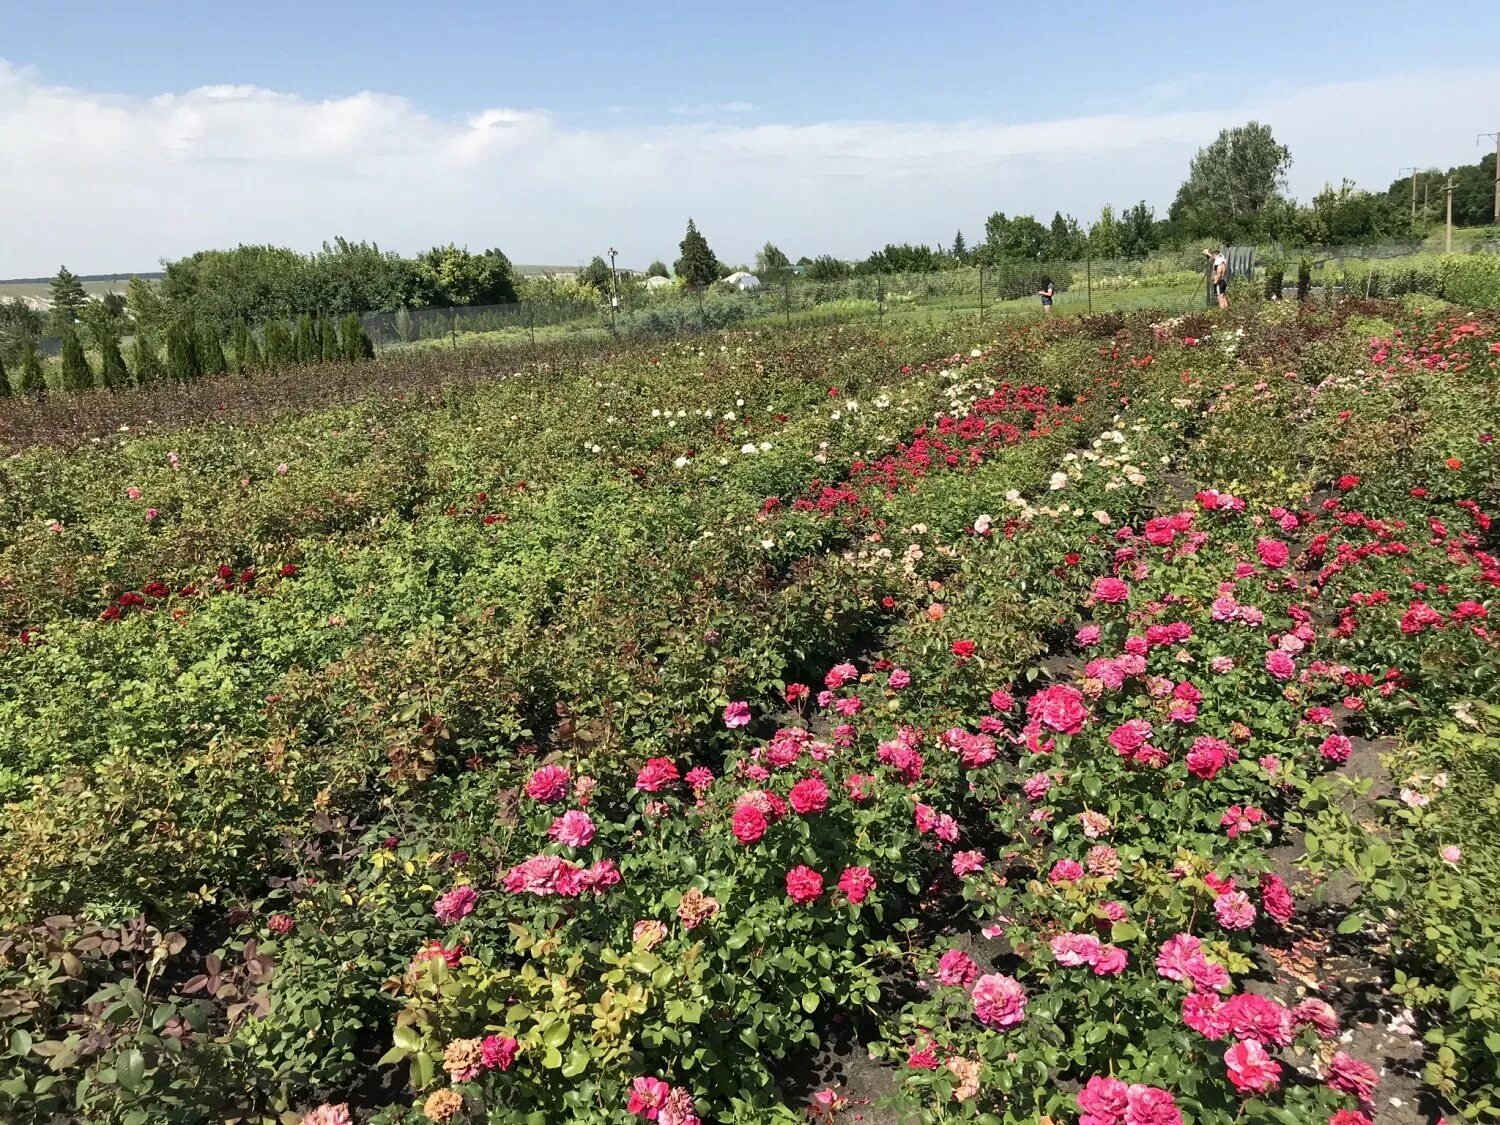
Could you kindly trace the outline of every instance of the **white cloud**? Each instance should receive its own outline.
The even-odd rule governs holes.
[[[1194,153],[1223,127],[1254,117],[1268,122],[1293,152],[1292,189],[1303,197],[1346,174],[1366,186],[1384,187],[1404,165],[1449,164],[1474,157],[1472,138],[1500,94],[1500,67],[1410,75],[1274,91],[1224,110],[1187,109],[1168,83],[1142,98],[1154,108],[1030,123],[888,121],[728,124],[713,119],[723,105],[697,119],[643,126],[614,121],[587,128],[562,123],[546,112],[491,107],[458,121],[436,118],[408,99],[370,91],[322,101],[255,87],[217,86],[145,98],[60,88],[0,60],[0,195],[7,232],[0,242],[0,277],[48,274],[61,262],[82,273],[141,269],[200,248],[263,241],[309,249],[337,233],[409,252],[440,242],[502,247],[518,262],[582,262],[612,243],[631,266],[674,255],[685,218],[692,214],[722,258],[747,261],[768,237],[790,253],[861,255],[887,241],[948,239],[961,226],[973,242],[988,212],[1095,215],[1104,201],[1121,207],[1143,197],[1164,210]]]
[[[739,114],[753,112],[756,107],[752,102],[738,100],[718,103],[682,104],[672,106],[669,110],[671,114],[681,116],[711,116],[724,113]]]

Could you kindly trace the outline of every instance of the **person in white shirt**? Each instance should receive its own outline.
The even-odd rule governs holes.
[[[1228,309],[1227,288],[1228,281],[1227,274],[1227,259],[1221,248],[1217,251],[1206,249],[1202,252],[1212,260],[1212,270],[1211,281],[1220,309]]]

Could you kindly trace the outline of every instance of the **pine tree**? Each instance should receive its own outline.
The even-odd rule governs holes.
[[[64,336],[64,329],[76,323],[79,311],[88,300],[81,281],[63,265],[51,285],[51,323],[55,334]]]
[[[321,350],[317,342],[311,316],[304,313],[298,320],[296,331],[294,355],[295,362],[302,364],[316,363],[320,360]]]
[[[674,265],[675,274],[691,286],[701,288],[713,283],[719,277],[719,263],[703,236],[698,230],[693,220],[689,218],[684,238],[680,244],[681,256]]]
[[[176,382],[188,382],[198,379],[202,373],[194,338],[195,334],[191,323],[184,324],[180,321],[169,326],[166,333],[166,374]]]
[[[210,377],[225,375],[228,370],[228,365],[218,334],[210,323],[204,322],[197,330],[194,342],[199,362],[200,374]]]
[[[120,350],[118,339],[114,334],[106,334],[100,341],[101,363],[96,384],[102,389],[113,389],[127,385],[130,377]]]
[[[8,374],[5,369],[3,359],[0,359],[0,399],[6,399],[12,397],[13,391]]]
[[[295,362],[294,344],[284,323],[274,319],[266,322],[263,331],[263,348],[264,366],[270,370],[278,370],[289,366]]]
[[[78,391],[88,389],[94,385],[95,377],[84,352],[82,344],[75,329],[69,323],[62,334],[61,367],[61,383],[63,390]]]
[[[952,245],[951,256],[957,261],[961,263],[967,262],[968,258],[968,253],[966,243],[960,229],[955,235]]]
[[[20,339],[21,359],[21,372],[19,388],[23,395],[39,395],[45,393],[46,387],[43,362],[33,337],[28,334]]]
[[[343,320],[340,331],[343,357],[347,362],[355,363],[365,361],[374,357],[373,345],[357,313],[350,312]]]
[[[132,359],[132,380],[136,386],[145,386],[158,381],[163,377],[164,372],[155,344],[143,330],[138,330],[135,337]]]
[[[326,363],[337,362],[345,357],[340,342],[338,332],[332,319],[326,318],[320,318],[321,332],[321,362]]]

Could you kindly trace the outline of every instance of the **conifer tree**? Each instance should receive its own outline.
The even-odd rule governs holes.
[[[263,348],[264,364],[267,369],[278,370],[289,366],[295,362],[294,344],[284,323],[274,319],[266,322],[263,331]]]
[[[132,379],[135,385],[144,386],[157,382],[163,377],[164,371],[155,344],[143,330],[138,330],[135,337],[132,359]]]
[[[130,377],[116,336],[112,333],[105,333],[100,340],[101,363],[96,383],[100,389],[113,389],[127,385]]]
[[[263,366],[261,355],[253,334],[243,318],[238,318],[234,323],[232,331],[232,345],[234,352],[234,369],[241,375],[248,376]]]
[[[320,317],[321,362],[326,363],[338,362],[343,356],[338,333],[332,319]]]
[[[300,364],[317,363],[321,356],[321,350],[317,341],[311,315],[304,313],[299,319],[297,324],[294,351],[294,360]]]
[[[680,244],[681,256],[673,266],[677,276],[684,279],[688,285],[699,288],[705,287],[719,278],[719,263],[703,236],[698,230],[693,220],[689,218],[684,239]]]
[[[197,353],[192,325],[179,321],[169,326],[166,333],[166,373],[173,381],[184,382],[196,380],[201,374],[201,367]]]
[[[46,392],[46,387],[43,362],[33,337],[27,334],[20,340],[21,356],[21,371],[19,389],[23,395],[38,395]]]
[[[351,312],[345,316],[340,330],[343,358],[349,362],[361,362],[374,358],[373,344],[363,326],[358,314]]]
[[[200,375],[212,377],[225,374],[228,369],[227,361],[217,333],[210,323],[205,322],[198,327],[194,343],[198,358]]]
[[[64,335],[64,329],[76,322],[79,312],[87,301],[87,296],[79,279],[64,266],[59,268],[56,278],[52,281],[50,294],[52,327],[55,334]]]
[[[82,344],[73,325],[66,325],[62,336],[61,365],[61,383],[63,390],[76,391],[88,389],[94,385],[95,378],[84,352]]]

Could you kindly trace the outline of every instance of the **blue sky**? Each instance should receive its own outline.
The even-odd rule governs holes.
[[[1500,4],[1454,0],[1438,8],[1391,3],[932,4],[846,3],[473,5],[366,2],[360,4],[6,3],[0,11],[1,190],[27,219],[19,239],[0,240],[0,276],[53,270],[59,257],[88,271],[140,268],[199,246],[270,240],[306,248],[337,232],[411,251],[435,240],[500,245],[519,260],[570,263],[613,241],[632,258],[671,257],[685,216],[693,212],[723,258],[743,260],[768,237],[793,253],[862,254],[885,240],[935,241],[962,225],[973,237],[988,211],[1070,211],[1084,218],[1144,198],[1164,210],[1194,148],[1253,114],[1266,118],[1293,149],[1292,191],[1304,196],[1343,174],[1380,188],[1404,165],[1471,160],[1475,130],[1500,128],[1500,62],[1456,57],[1455,44],[1489,42],[1500,29]]]

